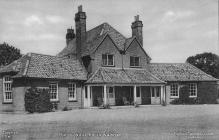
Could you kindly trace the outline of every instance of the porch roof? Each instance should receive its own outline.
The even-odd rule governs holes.
[[[106,83],[119,84],[164,84],[165,82],[159,79],[145,69],[126,68],[125,69],[119,68],[111,68],[101,67],[93,74],[90,77],[86,83],[91,84],[102,84]]]

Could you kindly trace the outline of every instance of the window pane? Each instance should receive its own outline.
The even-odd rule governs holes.
[[[135,57],[135,66],[139,66],[139,57]]]
[[[103,65],[107,65],[107,56],[108,55],[104,54],[102,56],[102,61]]]
[[[130,56],[130,66],[134,66],[134,57]]]
[[[160,97],[160,89],[161,88],[157,87],[156,92],[156,97]]]
[[[113,65],[113,55],[108,55],[108,65]]]
[[[136,87],[136,96],[139,97],[140,97],[140,87]]]

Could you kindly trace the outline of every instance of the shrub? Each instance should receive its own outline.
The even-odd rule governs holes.
[[[136,102],[134,102],[134,106],[135,108],[139,107],[139,104]]]
[[[68,111],[69,110],[66,105],[62,110],[63,111]]]
[[[99,107],[101,109],[111,109],[111,108],[109,104],[105,104]]]
[[[44,89],[38,89],[34,87],[32,87],[28,89],[27,90],[25,94],[25,110],[29,112],[30,113],[38,112],[40,113],[44,112],[48,112],[52,110],[52,105],[50,101],[50,96],[48,90]]]

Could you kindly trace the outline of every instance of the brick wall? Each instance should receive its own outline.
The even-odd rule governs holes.
[[[107,36],[100,46],[98,48],[93,56],[90,56],[95,60],[92,60],[92,72],[94,72],[98,69],[97,68],[102,66],[102,54],[108,53],[110,54],[114,54],[114,61],[115,67],[122,68],[122,58],[118,50],[113,43],[111,39]]]
[[[94,60],[91,61],[91,72],[95,72],[96,71],[98,67],[102,67],[102,54],[108,53],[114,55],[114,61],[115,67],[120,68],[122,68],[122,64],[124,68],[130,68],[130,56],[139,56],[140,58],[140,64],[142,68],[147,68],[148,61],[149,61],[147,57],[143,51],[140,47],[136,40],[133,41],[131,45],[128,49],[126,53],[127,54],[123,56],[123,59],[122,56],[109,37],[106,37],[104,41],[102,43],[98,48],[96,52],[90,57]]]
[[[196,82],[197,84],[197,97],[199,97],[201,101],[200,103],[203,104],[207,104],[216,103],[217,93],[218,95],[217,90],[217,86],[216,82]],[[168,105],[173,99],[170,98],[170,82],[168,82],[166,86],[166,99]],[[185,85],[191,83],[195,83],[193,82],[176,82],[179,84],[179,88],[183,87]]]
[[[126,68],[130,68],[130,56],[135,56],[140,57],[140,66],[143,68],[148,68],[148,63],[149,61],[147,57],[143,51],[141,47],[135,39],[130,45],[126,52],[126,55],[124,57],[124,67]]]
[[[217,86],[216,82],[202,82],[198,83],[198,96],[201,100],[201,103],[207,104],[216,103],[217,95],[218,94],[217,91]]]
[[[38,88],[47,88],[47,90],[49,86],[49,82],[52,82],[53,80],[34,79],[27,80],[26,83],[27,83],[26,85],[24,79],[15,79],[13,83],[13,103],[11,104],[3,104],[2,78],[0,78],[0,98],[1,102],[0,107],[0,111],[25,111],[24,102],[25,93],[26,89],[32,87],[30,86],[34,86]],[[62,110],[65,106],[72,109],[77,108],[81,108],[82,106],[82,98],[81,99],[82,93],[81,89],[82,85],[80,82],[75,82],[76,84],[76,91],[77,101],[68,101],[68,82],[71,82],[68,80],[57,80],[55,81],[58,82],[59,89],[58,87],[58,94],[59,98],[58,107],[59,110]]]

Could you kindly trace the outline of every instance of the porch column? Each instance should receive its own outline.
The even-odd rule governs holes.
[[[104,104],[107,104],[107,96],[106,85],[104,85]]]
[[[134,85],[134,103],[138,102],[137,101],[136,92],[136,85]]]
[[[164,86],[161,86],[161,104],[164,105],[165,103],[165,97]]]
[[[90,95],[90,85],[88,85],[87,88],[88,100],[88,107],[92,106],[91,105],[91,101],[89,100],[91,100]]]

